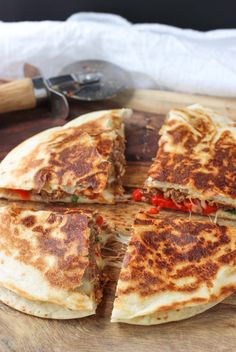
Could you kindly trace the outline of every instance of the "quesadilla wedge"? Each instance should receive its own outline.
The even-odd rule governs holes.
[[[116,199],[122,196],[123,191],[121,178],[124,173],[125,162],[124,153],[124,129],[123,118],[131,116],[131,110],[127,109],[99,111],[80,116],[61,127],[57,127],[46,130],[26,140],[10,152],[3,160],[0,165],[0,197],[5,199],[56,202],[91,203],[114,203]]]
[[[159,148],[155,159],[149,171],[149,175],[145,184],[144,196],[145,200],[153,204],[164,208],[168,208],[185,211],[190,211],[206,215],[214,214],[231,219],[236,219],[236,122],[226,117],[218,115],[211,110],[198,105],[193,105],[183,109],[174,109],[170,111],[167,119],[160,131]]]
[[[13,204],[1,207],[0,212],[0,300],[13,308],[25,313],[45,318],[65,319],[78,318],[94,314],[102,296],[101,281],[101,272],[103,268],[101,257],[99,238],[103,228],[99,214],[79,209],[37,210],[22,208]]]
[[[160,214],[156,217],[140,212],[135,219],[132,236],[125,255],[117,286],[116,294],[111,321],[133,324],[148,325],[164,323],[188,318],[204,311],[215,305],[231,294],[236,291],[236,228],[224,225],[218,225],[202,220],[191,220],[187,218],[176,217],[172,218],[170,216],[160,217]]]

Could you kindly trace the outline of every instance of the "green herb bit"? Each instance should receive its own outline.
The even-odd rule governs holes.
[[[78,196],[74,194],[74,195],[71,196],[71,202],[76,203],[78,202],[79,198]]]

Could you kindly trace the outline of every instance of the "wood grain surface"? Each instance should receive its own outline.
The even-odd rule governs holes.
[[[15,111],[22,110],[31,109],[36,107],[36,99],[34,94],[34,90],[31,78],[23,78],[25,79],[11,81],[11,82],[0,85],[0,113],[5,113],[11,111]]]
[[[183,321],[148,327],[136,326],[110,323],[110,317],[118,269],[108,269],[112,280],[106,288],[102,303],[98,308],[96,316],[70,321],[55,321],[31,317],[18,312],[0,303],[0,352],[11,352],[15,351],[30,352],[60,351],[69,352],[88,352],[92,351],[101,352],[111,351],[138,352],[150,351],[171,352],[189,351],[202,352],[219,351],[230,352],[236,350],[236,297],[232,296],[222,303],[204,313],[190,319]],[[236,118],[236,100],[230,99],[222,99],[181,94],[169,92],[147,91],[127,91],[114,99],[101,103],[71,103],[70,119],[83,113],[95,110],[125,106],[134,108],[134,117],[125,122],[127,139],[126,156],[128,163],[124,183],[128,191],[130,187],[140,186],[145,178],[149,166],[156,151],[158,140],[158,132],[166,113],[170,108],[199,102],[207,106]],[[4,157],[6,153],[23,140],[44,129],[66,123],[64,121],[52,116],[46,107],[36,110],[0,115],[0,158]],[[116,229],[128,237],[130,228],[135,213],[140,209],[140,204],[124,204],[117,206],[99,206],[100,211]]]

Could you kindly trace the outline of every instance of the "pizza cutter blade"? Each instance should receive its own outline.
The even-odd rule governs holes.
[[[52,79],[49,79],[53,88],[58,90],[69,98],[84,101],[97,101],[106,99],[115,96],[118,92],[131,86],[131,79],[129,73],[120,67],[110,62],[99,60],[82,60],[68,65],[61,70],[60,75],[72,75],[72,80],[57,83],[56,81],[52,82]]]

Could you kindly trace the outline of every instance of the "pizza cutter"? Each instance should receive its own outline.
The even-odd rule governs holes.
[[[0,85],[0,113],[4,113],[12,111],[31,109],[46,102],[49,102],[53,116],[64,118],[68,117],[69,111],[68,100],[87,101],[92,102],[114,97],[118,92],[131,86],[131,79],[129,73],[120,67],[112,63],[99,60],[85,60],[73,63],[63,68],[58,76],[46,79],[41,76],[39,70],[33,66],[28,64],[24,65],[24,70],[26,78],[18,80],[11,81]]]

